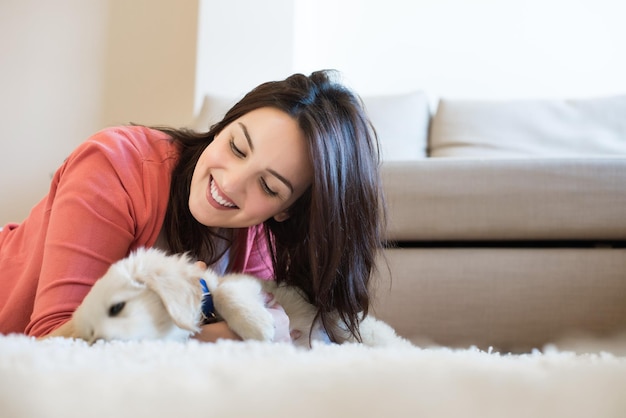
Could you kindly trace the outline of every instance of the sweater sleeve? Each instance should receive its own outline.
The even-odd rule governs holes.
[[[45,243],[43,249],[40,275],[31,319],[26,329],[27,334],[38,336],[47,334],[68,320],[97,279],[102,276],[111,264],[127,255],[135,247],[155,240],[158,233],[157,222],[147,234],[148,238],[139,239],[147,225],[141,220],[153,214],[144,184],[144,155],[128,137],[129,132],[111,129],[98,133],[83,144],[68,158],[56,174],[46,208],[48,218]],[[169,182],[162,186],[169,190]]]

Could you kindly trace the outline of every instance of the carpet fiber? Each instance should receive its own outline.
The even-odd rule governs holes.
[[[85,417],[150,417],[391,417],[626,417],[626,357],[607,353],[581,354],[551,349],[520,355],[509,355],[480,351],[476,349],[414,348],[369,348],[357,345],[317,346],[309,352],[284,344],[221,341],[215,344],[160,342],[97,343],[93,347],[79,341],[58,338],[40,341],[22,336],[0,336],[0,416],[8,418]]]

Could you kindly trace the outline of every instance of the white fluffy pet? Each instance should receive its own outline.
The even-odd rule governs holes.
[[[204,278],[211,293],[215,309],[233,331],[245,340],[272,341],[274,336],[274,319],[267,309],[265,292],[270,293],[285,310],[290,320],[290,330],[296,346],[310,347],[310,341],[328,341],[327,336],[319,324],[311,328],[316,312],[316,308],[307,302],[297,288],[285,286],[278,286],[272,281],[263,281],[245,274],[231,274],[219,277],[213,271],[200,268],[187,255],[167,255],[158,249],[139,249],[128,257],[113,264],[104,276],[97,281],[73,315],[76,337],[92,342],[97,340],[186,339],[198,331],[201,320],[202,294],[200,278]],[[395,331],[383,322],[369,316],[360,323],[360,332],[364,344],[369,346],[408,345],[408,341],[396,335]],[[354,338],[347,332],[342,342],[355,342]]]

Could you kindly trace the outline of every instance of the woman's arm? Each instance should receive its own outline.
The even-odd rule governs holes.
[[[222,321],[210,324],[203,325],[200,332],[192,337],[196,339],[205,342],[215,342],[219,339],[242,340],[239,336],[230,329],[227,323]]]
[[[74,327],[72,319],[71,319],[53,331],[39,339],[43,339],[53,337],[76,338],[75,332],[74,331]]]
[[[218,322],[211,324],[205,325],[201,327],[201,331],[192,338],[194,338],[206,342],[215,342],[220,339],[242,340],[239,336],[231,330],[225,322]],[[41,339],[55,337],[76,338],[74,331],[74,327],[71,319]]]
[[[54,335],[67,336],[71,325],[61,325],[71,320],[71,316],[95,282],[112,263],[126,256],[131,248],[138,245],[150,245],[151,235],[156,239],[158,229],[149,223],[158,223],[155,219],[162,218],[167,199],[167,190],[163,199],[155,191],[156,187],[169,189],[169,183],[161,180],[169,178],[169,172],[159,165],[147,174],[164,172],[163,178],[156,176],[149,185],[144,181],[145,171],[149,169],[144,161],[149,152],[143,150],[149,142],[140,130],[109,129],[96,134],[74,151],[55,175],[47,203],[48,220],[45,226],[45,238],[42,251],[38,286],[30,322],[25,332],[33,336]]]

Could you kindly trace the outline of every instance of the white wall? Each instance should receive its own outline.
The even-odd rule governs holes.
[[[200,71],[196,99],[196,109],[204,94],[224,96],[241,94],[261,81],[280,78],[291,72],[309,72],[323,68],[334,68],[341,71],[346,82],[364,96],[422,90],[431,96],[434,108],[439,97],[498,99],[504,98],[585,97],[626,93],[626,26],[621,22],[626,14],[626,3],[620,0],[407,0],[276,0],[266,2],[239,0],[231,3],[202,0],[211,17],[201,17],[201,26],[211,28],[200,35],[199,41],[205,48],[199,55],[199,66],[209,70]]]
[[[296,0],[295,49],[294,69],[307,72],[320,67],[338,67],[354,87],[363,94],[399,92],[414,89],[424,90],[433,96],[484,98],[591,96],[626,92],[626,27],[623,23],[626,15],[626,4],[620,0],[365,0]]]
[[[99,125],[103,106],[103,76],[104,58],[101,52],[105,48],[108,13],[105,1],[60,0],[52,2],[43,2],[35,0],[1,0],[0,6],[0,124],[2,133],[0,137],[1,160],[0,167],[0,225],[10,221],[19,221],[25,217],[29,210],[47,191],[52,174],[70,150]]]
[[[192,120],[195,91],[195,73],[198,0],[56,0],[51,2],[35,0],[0,0],[0,124],[2,131],[0,138],[0,224],[21,221],[48,190],[51,176],[72,149],[94,132],[108,125],[132,122],[155,124],[186,125]]]
[[[197,57],[196,90],[195,108],[198,110],[205,94],[229,98],[241,96],[257,85],[265,81],[285,78],[292,73],[294,57],[294,2],[290,0],[240,0],[230,1],[200,0],[198,48]]]

